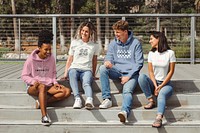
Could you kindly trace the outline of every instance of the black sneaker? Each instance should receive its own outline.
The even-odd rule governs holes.
[[[50,120],[48,116],[44,116],[43,118],[42,116],[42,121],[41,119],[42,125],[47,126],[51,125],[50,124]]]

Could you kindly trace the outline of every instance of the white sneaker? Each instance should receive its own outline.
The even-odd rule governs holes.
[[[118,113],[118,116],[120,120],[120,122],[125,123],[127,118],[127,112],[126,111],[122,111]]]
[[[75,109],[81,109],[82,105],[82,103],[81,98],[75,98],[75,101],[73,107]]]
[[[101,109],[106,109],[112,107],[112,101],[108,99],[105,99],[101,104],[99,107]]]
[[[85,108],[89,110],[90,110],[94,108],[93,102],[93,98],[92,97],[88,97],[85,103]]]

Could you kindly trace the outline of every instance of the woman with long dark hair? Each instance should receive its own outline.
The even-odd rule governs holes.
[[[148,68],[149,76],[142,74],[139,77],[138,81],[141,88],[149,102],[147,102],[149,103],[143,107],[146,109],[151,109],[155,107],[156,105],[153,96],[157,96],[157,107],[158,107],[157,111],[157,115],[155,120],[152,126],[158,128],[162,126],[162,120],[165,109],[166,103],[166,99],[167,99],[171,96],[173,92],[173,88],[170,82],[174,72],[176,59],[175,56],[174,51],[170,49],[170,48],[167,42],[167,38],[165,37],[164,33],[155,31],[151,31],[153,32],[150,32],[150,39],[149,43],[150,43],[152,47],[148,55]]]

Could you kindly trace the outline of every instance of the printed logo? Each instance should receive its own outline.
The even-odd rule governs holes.
[[[39,75],[42,77],[45,77],[46,73],[49,72],[49,68],[47,67],[42,67],[38,66],[35,70],[38,74]]]
[[[80,49],[79,54],[81,56],[87,56],[88,54],[88,49],[82,49],[84,48]]]
[[[117,50],[117,57],[120,58],[127,58],[125,59],[131,58],[131,50]]]

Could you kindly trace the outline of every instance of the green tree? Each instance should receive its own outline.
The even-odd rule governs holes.
[[[145,0],[117,0],[119,1],[114,0],[110,0],[110,2],[113,6],[114,4],[114,8],[112,8],[108,11],[115,13],[116,14],[129,14],[132,9],[134,6],[138,6],[140,7],[144,4]]]
[[[52,5],[53,8],[54,6],[53,11],[54,13],[59,14],[64,14],[69,12],[66,8],[67,5],[69,5],[69,3],[64,1],[65,0],[53,0],[51,5]],[[63,19],[64,18],[60,17],[59,16],[58,21],[59,37],[60,41],[60,45],[61,53],[62,53],[66,52],[65,41],[64,26],[63,26],[64,24]]]
[[[93,0],[88,0],[84,3],[82,4],[84,5],[79,8],[81,9],[76,12],[79,14],[95,14],[96,13],[95,8],[95,1]]]

